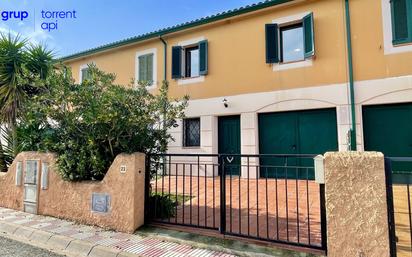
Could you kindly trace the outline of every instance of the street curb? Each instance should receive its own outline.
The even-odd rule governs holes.
[[[8,223],[0,220],[0,235],[20,242],[48,250],[57,254],[60,254],[72,257],[84,256],[97,257],[135,257],[140,256],[129,253],[105,246],[94,244],[69,237],[55,234],[41,230],[27,227],[23,225]]]
[[[30,240],[32,241],[44,244],[48,242],[47,241],[54,235],[52,233],[38,230],[37,230],[31,235]]]
[[[1,222],[0,223],[0,231],[7,234],[14,234],[14,233],[18,228],[18,226],[17,225]]]
[[[88,256],[95,245],[95,244],[90,243],[85,241],[77,240],[72,240],[68,246],[67,245],[66,251],[77,254],[80,256]]]
[[[88,256],[93,257],[117,257],[120,252],[120,250],[113,249],[103,246],[99,245],[95,245],[91,251]]]
[[[75,240],[74,239],[64,236],[56,235],[52,235],[47,242],[47,246],[48,244],[51,248],[60,250],[64,250],[67,248],[71,241]]]
[[[28,239],[31,237],[35,230],[27,227],[21,226],[22,227],[18,227],[16,231],[13,233],[14,235]]]

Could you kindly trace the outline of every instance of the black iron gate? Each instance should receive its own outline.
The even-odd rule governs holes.
[[[389,234],[391,250],[391,256],[394,257],[398,255],[401,256],[410,256],[412,253],[412,214],[411,199],[412,197],[410,187],[412,183],[412,157],[387,157],[385,160],[385,167],[387,191],[388,217],[389,229]]]
[[[163,223],[182,226],[215,230],[223,234],[290,245],[326,251],[326,221],[324,191],[324,185],[319,185],[313,181],[313,155],[268,155],[182,154],[157,154],[147,156],[146,207],[146,222]],[[232,175],[231,169],[239,170],[240,175]]]

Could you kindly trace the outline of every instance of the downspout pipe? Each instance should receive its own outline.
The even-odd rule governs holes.
[[[167,42],[161,37],[163,36],[159,36],[159,38],[163,44],[164,48],[164,72],[163,79],[166,80],[167,78]]]
[[[352,48],[351,35],[350,12],[349,4],[349,0],[345,0],[345,14],[346,28],[347,50],[348,65],[349,87],[350,99],[349,97],[350,102],[351,114],[351,122],[352,126],[350,132],[350,150],[355,151],[357,150],[356,135],[356,122],[355,99],[354,84],[353,65]]]

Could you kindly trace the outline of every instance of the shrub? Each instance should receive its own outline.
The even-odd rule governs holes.
[[[118,153],[131,153],[135,152],[156,153],[165,151],[169,140],[173,140],[167,130],[176,125],[176,119],[182,118],[184,109],[187,104],[187,97],[180,99],[168,99],[168,83],[163,81],[158,94],[154,95],[149,92],[144,85],[135,88],[122,86],[114,84],[115,75],[102,72],[93,65],[89,66],[90,78],[81,84],[76,84],[72,82],[70,70],[55,72],[48,77],[49,88],[43,93],[32,98],[25,108],[17,130],[19,141],[24,142],[25,150],[52,151],[58,154],[58,164],[61,175],[65,180],[76,181],[94,179],[101,180]]]

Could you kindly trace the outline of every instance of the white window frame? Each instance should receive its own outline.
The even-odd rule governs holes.
[[[304,59],[299,61],[287,63],[281,63],[283,62],[275,63],[273,65],[273,71],[279,71],[298,68],[312,66],[313,64],[313,58],[308,58],[310,59]],[[310,11],[309,11],[301,13],[285,17],[283,17],[272,20],[272,23],[277,24],[280,26],[284,26],[291,25],[298,22],[302,21],[305,16],[310,14],[312,12]]]
[[[393,45],[392,21],[392,16],[391,9],[390,0],[381,0],[382,10],[383,33],[384,41],[384,55],[387,55],[412,51],[412,44],[398,45]]]
[[[158,84],[157,78],[158,80],[157,73],[157,48],[149,48],[151,49],[147,49],[140,51],[136,52],[135,63],[135,85],[136,87],[140,85],[138,85],[139,77],[139,57],[145,55],[149,54],[153,54],[153,69],[152,67],[153,75],[153,79],[152,84],[147,86],[147,89],[153,89],[157,87],[157,82]]]
[[[88,64],[84,64],[80,65],[79,70],[79,83],[81,84],[83,82],[82,71],[84,69],[88,68],[88,65],[93,63],[86,63]]]
[[[181,68],[182,76],[185,72],[185,59],[184,48],[197,45],[200,41],[207,39],[203,36],[195,38],[194,38],[187,40],[178,42],[178,44],[177,45],[182,47],[182,58],[181,62],[182,66]],[[177,79],[178,85],[185,85],[189,84],[200,83],[205,81],[205,77],[204,75],[200,75],[195,77],[187,78],[183,76],[179,79]]]

